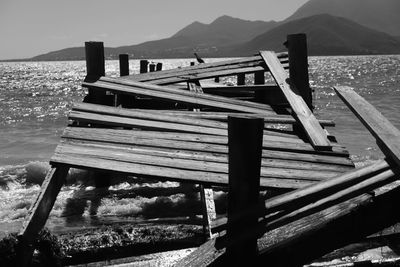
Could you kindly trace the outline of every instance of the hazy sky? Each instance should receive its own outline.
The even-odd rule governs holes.
[[[205,23],[210,23],[222,14],[249,20],[283,20],[308,0],[0,0],[0,59],[22,58],[29,57],[73,46],[82,46],[85,41],[103,41],[105,45],[111,47],[136,44],[146,41],[169,37],[180,29],[196,20]]]

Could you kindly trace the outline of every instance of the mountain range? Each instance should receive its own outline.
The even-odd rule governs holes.
[[[251,21],[225,16],[220,17],[208,25],[195,21],[168,38],[146,42],[140,44],[113,48],[105,48],[105,55],[107,59],[117,59],[119,54],[129,54],[131,58],[180,58],[193,57],[193,52],[197,52],[204,57],[218,57],[251,55],[261,50],[268,50],[281,51],[285,49],[282,43],[286,40],[286,35],[294,33],[307,33],[309,55],[346,55],[369,54],[400,54],[400,0],[310,0],[302,6],[284,21]],[[84,59],[84,47],[75,47],[56,51],[34,57],[28,60],[40,61],[57,60],[75,60]]]

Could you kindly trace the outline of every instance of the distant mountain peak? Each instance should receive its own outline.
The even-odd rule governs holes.
[[[268,50],[281,51],[286,49],[282,44],[288,34],[303,33],[307,35],[308,46],[310,55],[343,55],[366,54],[396,54],[400,53],[400,43],[393,37],[385,33],[374,30],[343,17],[333,16],[329,14],[320,14],[295,20],[291,20],[281,24],[267,32],[258,36],[235,50],[235,53],[242,55],[250,54],[262,50]]]
[[[288,21],[303,18],[319,14],[326,13],[335,16],[343,17],[354,21],[360,24],[379,31],[385,32],[392,35],[400,35],[400,16],[398,15],[400,12],[400,0],[309,0],[290,16],[284,21]]]

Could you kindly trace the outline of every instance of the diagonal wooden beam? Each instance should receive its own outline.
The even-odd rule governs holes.
[[[377,144],[385,155],[395,161],[398,166],[400,166],[400,131],[372,105],[354,91],[351,87],[345,86],[338,86],[334,88],[338,95],[344,102],[360,120],[376,139],[377,140]]]
[[[69,167],[60,166],[56,168],[52,167],[48,172],[42,185],[41,190],[34,204],[31,208],[22,229],[19,234],[19,238],[21,243],[19,253],[20,266],[29,266],[33,252],[32,243],[45,224],[59,192],[63,184],[68,173]]]
[[[293,114],[298,120],[304,129],[307,136],[310,142],[316,150],[331,150],[332,147],[323,129],[301,96],[296,87],[292,84],[290,84],[288,75],[281,64],[275,53],[271,51],[261,51],[260,53],[276,82],[282,91],[289,103],[293,111]]]

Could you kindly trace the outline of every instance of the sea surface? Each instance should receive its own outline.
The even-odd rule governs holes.
[[[81,101],[86,93],[80,85],[85,75],[85,61],[66,61],[64,62],[22,62],[0,63],[0,231],[4,233],[17,230],[39,190],[42,181],[49,167],[48,162],[67,123],[67,116],[72,103]],[[319,118],[334,119],[336,126],[327,130],[335,135],[340,143],[348,148],[358,166],[368,164],[383,157],[370,134],[335,94],[331,86],[347,85],[355,88],[356,92],[363,96],[400,129],[400,55],[393,56],[353,56],[331,57],[310,57],[309,64],[311,86],[315,91],[314,98],[315,112]],[[103,221],[111,217],[147,218],[160,217],[161,211],[172,210],[171,213],[166,212],[165,217],[179,215],[176,211],[192,210],[196,203],[197,196],[190,196],[192,188],[172,182],[162,183],[155,181],[148,182],[135,179],[123,180],[116,177],[111,186],[105,189],[95,188],[90,180],[93,174],[73,169],[68,176],[68,184],[62,189],[50,217],[53,224],[60,228],[73,225],[77,221],[87,225],[94,224],[101,217]],[[154,60],[163,63],[165,69],[189,65],[190,59],[175,59],[171,60]],[[106,76],[119,76],[118,61],[106,61]],[[138,73],[139,61],[130,60],[130,73]],[[232,84],[236,83],[234,78],[223,78],[222,82]],[[223,192],[216,192],[217,199],[223,199]],[[253,82],[249,74],[247,82]],[[209,59],[210,62],[222,59]]]

